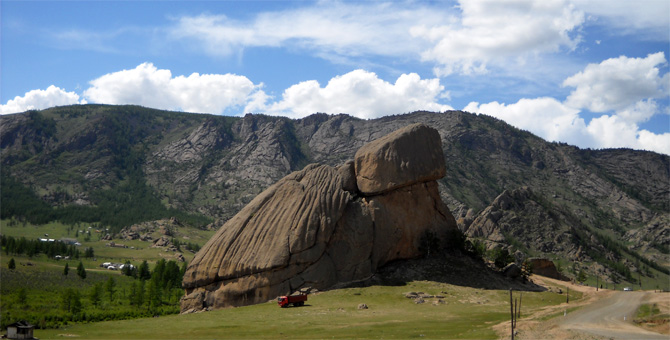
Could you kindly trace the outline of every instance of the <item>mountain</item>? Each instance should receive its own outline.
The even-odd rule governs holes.
[[[556,259],[566,267],[572,263],[579,263],[592,273],[632,282],[644,275],[651,278],[668,272],[670,189],[670,157],[651,152],[626,149],[586,150],[562,143],[550,143],[526,131],[517,129],[495,118],[458,111],[439,113],[421,112],[364,120],[345,115],[316,114],[297,120],[253,114],[242,117],[231,117],[161,111],[135,106],[80,105],[0,116],[0,138],[2,174],[2,219],[14,217],[35,222],[57,219],[69,223],[80,221],[109,225],[114,231],[137,222],[179,215],[180,220],[201,226],[214,221],[213,227],[219,227],[262,191],[283,177],[312,163],[338,166],[351,159],[360,147],[402,127],[421,122],[439,131],[447,167],[446,176],[438,181],[440,194],[464,233],[487,248],[508,247],[520,256],[542,256]]]

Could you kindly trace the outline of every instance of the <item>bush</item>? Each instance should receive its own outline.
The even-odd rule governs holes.
[[[489,252],[489,259],[493,261],[495,266],[498,268],[504,268],[508,264],[514,262],[514,258],[506,249],[496,248]]]

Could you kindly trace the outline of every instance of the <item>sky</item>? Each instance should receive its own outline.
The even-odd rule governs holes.
[[[0,115],[71,104],[133,104],[168,110],[238,116],[259,113],[299,118],[318,112],[333,114],[343,113],[366,119],[421,110],[435,111],[460,110],[492,116],[547,140],[595,149],[624,147],[670,154],[670,0],[604,0],[333,1],[1,1],[0,6]]]

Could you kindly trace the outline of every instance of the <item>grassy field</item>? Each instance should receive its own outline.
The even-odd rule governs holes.
[[[81,248],[94,247],[96,259],[81,259],[88,272],[85,281],[76,276],[75,268],[79,260],[68,261],[71,271],[67,278],[61,274],[66,261],[49,259],[43,254],[34,257],[1,255],[0,260],[0,289],[3,307],[3,318],[14,318],[22,311],[47,314],[59,311],[62,291],[68,288],[81,290],[83,308],[88,315],[109,313],[115,321],[93,322],[50,322],[59,328],[35,330],[35,336],[41,339],[61,339],[65,337],[76,337],[84,339],[138,339],[229,338],[270,339],[293,338],[335,338],[342,339],[359,338],[380,339],[438,338],[493,339],[498,337],[492,327],[509,319],[509,292],[504,290],[484,290],[436,282],[424,281],[411,282],[405,285],[341,289],[311,295],[305,307],[280,309],[274,301],[252,306],[185,315],[170,315],[151,318],[137,318],[133,313],[146,311],[128,304],[126,298],[134,281],[118,272],[101,269],[98,264],[105,261],[122,262],[129,260],[136,265],[146,259],[152,266],[160,258],[173,258],[174,253],[150,247],[151,243],[139,241],[120,241],[134,249],[110,248],[93,233],[89,242],[80,234],[78,240],[83,243]],[[67,226],[56,224],[42,226],[20,225],[8,226],[6,221],[1,225],[3,234],[15,237],[37,238],[49,233],[49,238],[74,237],[72,230],[68,233]],[[562,304],[566,295],[549,292],[536,293],[524,292],[522,314],[536,311],[546,306]],[[102,306],[93,308],[87,294],[96,282],[104,282],[113,276],[117,281],[117,296],[114,303],[103,300]],[[214,231],[179,230],[176,237],[182,241],[204,244]],[[416,304],[404,295],[411,291],[443,296],[443,304],[433,304],[438,298],[427,298],[424,304]],[[17,287],[26,287],[27,303],[17,302]],[[164,308],[177,308],[177,297],[166,297]],[[15,258],[18,267],[10,272],[7,266],[10,257]],[[366,303],[370,309],[358,310],[359,303]],[[571,301],[580,299],[581,295],[571,292]],[[184,252],[186,259],[192,258],[192,254]],[[82,225],[78,229],[87,230],[88,226]],[[114,316],[115,311],[126,316]]]
[[[306,306],[283,309],[279,308],[274,301],[258,305],[192,314],[86,324],[76,324],[63,329],[37,330],[34,334],[41,339],[61,339],[65,337],[79,337],[89,339],[192,339],[218,338],[281,339],[286,338],[309,339],[318,338],[341,339],[361,338],[366,339],[454,338],[465,339],[493,339],[497,337],[491,326],[509,320],[509,291],[483,290],[434,282],[422,281],[400,286],[377,286],[334,290],[311,295]],[[535,293],[523,292],[523,313],[529,313],[544,306],[562,304],[565,299],[564,295],[549,292]],[[403,295],[409,291],[422,292],[435,295],[443,294],[444,304],[432,304],[438,298],[427,298],[426,303],[418,304]],[[359,303],[367,304],[369,309],[358,310]]]
[[[128,260],[137,265],[146,259],[151,264],[157,260],[163,258],[167,260],[175,258],[175,253],[167,252],[160,248],[152,248],[153,243],[136,240],[113,240],[117,243],[122,243],[129,248],[115,248],[105,246],[110,241],[100,240],[102,233],[97,232],[87,224],[83,223],[73,230],[68,231],[68,226],[60,223],[50,223],[43,225],[20,224],[11,225],[8,220],[1,220],[0,229],[3,235],[30,239],[45,238],[49,238],[58,240],[62,238],[74,238],[78,230],[91,232],[90,240],[86,242],[86,235],[82,232],[76,239],[83,245],[79,248],[83,251],[87,247],[92,247],[99,263],[112,261],[122,263]],[[184,227],[175,230],[175,239],[185,243],[189,242],[204,245],[216,231],[204,230],[188,227]],[[184,249],[182,253],[187,262],[193,258],[194,254]],[[156,239],[162,236],[157,232],[151,235]]]

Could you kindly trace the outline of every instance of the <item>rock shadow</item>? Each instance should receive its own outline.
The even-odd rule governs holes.
[[[398,260],[387,264],[378,270],[373,276],[368,279],[347,285],[350,287],[365,287],[374,285],[395,286],[402,286],[413,281],[432,281],[472,288],[496,290],[507,290],[543,292],[547,289],[528,280],[524,282],[521,278],[513,279],[506,276],[501,272],[495,270],[486,265],[482,260],[464,254],[443,253],[427,258],[421,258],[406,260]]]

